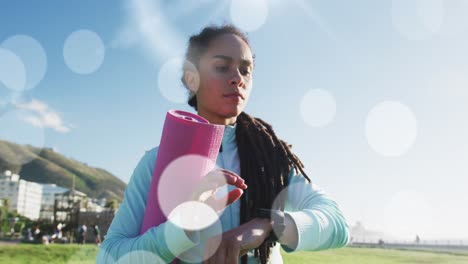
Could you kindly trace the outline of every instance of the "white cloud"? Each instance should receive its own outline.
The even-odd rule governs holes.
[[[50,108],[47,104],[38,100],[34,99],[27,103],[21,103],[15,104],[16,108],[30,111],[30,113],[23,117],[23,121],[32,125],[38,127],[50,128],[60,133],[67,133],[71,131],[71,126],[65,124],[61,117],[59,113]]]
[[[111,47],[116,48],[128,48],[133,47],[142,48],[149,58],[156,61],[182,55],[186,44],[186,39],[181,31],[172,21],[178,18],[187,16],[213,2],[213,0],[195,1],[175,1],[170,4],[165,4],[160,1],[142,0],[131,0],[126,2],[124,8],[127,13],[124,24],[118,30],[115,37],[111,42]]]

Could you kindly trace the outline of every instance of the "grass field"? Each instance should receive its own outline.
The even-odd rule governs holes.
[[[404,263],[419,264],[464,264],[468,263],[468,255],[455,255],[438,253],[411,251],[393,250],[362,248],[343,248],[343,249],[314,252],[302,252],[290,254],[283,253],[284,259],[284,263],[296,263],[300,264],[307,263],[351,264],[399,264]],[[55,264],[62,263],[67,264],[90,263],[94,263],[98,248],[92,245],[81,246],[77,245],[20,245],[0,245],[0,263],[9,263],[13,264],[20,263],[40,263]]]

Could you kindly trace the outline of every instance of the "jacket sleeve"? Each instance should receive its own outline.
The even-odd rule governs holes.
[[[124,198],[111,224],[99,251],[96,261],[96,263],[113,263],[122,258],[125,259],[125,263],[162,263],[160,262],[168,263],[181,253],[198,244],[199,237],[187,237],[184,230],[168,221],[157,226],[149,229],[144,234],[139,235],[144,216],[147,198],[151,182],[155,162],[157,154],[157,148],[146,152],[136,167],[125,191]]]
[[[293,249],[282,245],[283,249],[287,252],[300,251],[314,251],[345,246],[348,242],[349,236],[349,228],[337,204],[320,188],[316,184],[308,182],[306,178],[299,174],[295,174],[294,168],[289,175],[289,184],[287,194],[287,199],[285,205],[285,213],[291,217],[296,226],[298,237],[297,247]]]

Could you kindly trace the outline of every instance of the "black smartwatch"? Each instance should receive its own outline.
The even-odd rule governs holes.
[[[256,214],[255,216],[260,218],[269,219],[273,221],[273,229],[266,241],[269,242],[277,242],[279,237],[281,237],[283,233],[286,226],[285,225],[285,215],[283,211],[279,210],[270,209],[266,209],[260,208],[261,209],[257,209]]]

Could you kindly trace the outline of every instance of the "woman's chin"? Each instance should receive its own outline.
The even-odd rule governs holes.
[[[243,111],[243,108],[239,107],[233,107],[229,109],[227,109],[224,111],[222,112],[224,112],[224,116],[227,118],[231,118],[236,117]]]

